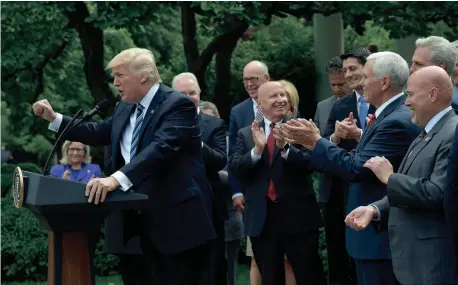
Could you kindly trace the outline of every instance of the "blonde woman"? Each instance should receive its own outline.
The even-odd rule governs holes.
[[[77,181],[87,183],[94,177],[102,177],[101,169],[98,165],[94,164],[90,164],[91,160],[90,154],[90,150],[89,146],[83,144],[78,142],[70,141],[65,141],[62,147],[62,158],[59,164],[52,167],[50,173],[51,176],[57,177],[73,181]]]
[[[293,118],[297,118],[298,116],[299,95],[297,90],[293,83],[290,82],[285,80],[280,80],[278,81],[286,92],[286,94],[288,98],[288,107],[286,107],[290,110],[288,115],[292,117]]]

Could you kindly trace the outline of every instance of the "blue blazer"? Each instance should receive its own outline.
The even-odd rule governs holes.
[[[211,189],[207,179],[203,160],[199,121],[194,103],[186,96],[160,83],[159,88],[146,112],[140,131],[140,135],[137,149],[138,153],[130,163],[126,164],[121,154],[120,143],[123,132],[130,119],[131,114],[135,109],[135,105],[122,102],[117,105],[112,116],[101,123],[86,123],[74,128],[66,135],[66,139],[79,141],[85,144],[98,146],[111,145],[112,154],[111,169],[119,170],[125,174],[133,184],[132,190],[149,196],[149,205],[140,211],[144,219],[140,219],[133,211],[124,211],[125,232],[127,237],[142,234],[148,234],[156,248],[163,254],[174,254],[183,252],[209,242],[216,237],[212,222],[212,213],[211,194]],[[71,117],[64,117],[60,132],[70,121]]]
[[[363,167],[366,161],[375,156],[384,156],[390,161],[396,172],[411,143],[420,134],[420,129],[411,122],[411,114],[409,109],[403,105],[406,99],[404,94],[385,108],[371,127],[367,128],[355,150],[348,152],[323,138],[318,141],[312,153],[311,165],[316,169],[328,173],[333,173],[350,182],[349,195],[346,210],[347,214],[359,206],[367,205],[383,198],[386,194],[386,185],[380,182],[370,169]],[[369,227],[362,231],[356,231],[346,226],[346,245],[348,253],[355,259],[391,259],[389,240],[387,232],[377,233],[374,227]]]
[[[88,183],[92,176],[98,177],[102,177],[102,173],[100,168],[98,165],[94,164],[89,164],[83,163],[76,181],[82,182],[84,183]],[[66,170],[70,169],[70,165],[59,164],[54,166],[53,166],[50,171],[50,176],[52,176],[62,178]]]

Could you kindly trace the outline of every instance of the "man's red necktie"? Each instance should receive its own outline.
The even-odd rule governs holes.
[[[369,121],[367,125],[368,128],[370,126],[375,122],[376,118],[375,114],[369,114],[368,116],[370,120]]]
[[[273,135],[273,130],[275,127],[275,123],[272,122],[270,126],[270,134],[269,134],[267,142],[268,156],[270,164],[272,164],[273,157],[275,145],[275,139]],[[277,197],[275,190],[275,187],[273,182],[271,178],[269,181],[268,187],[268,191],[267,196],[273,201],[275,201]]]

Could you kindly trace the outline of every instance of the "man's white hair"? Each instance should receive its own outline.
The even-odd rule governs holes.
[[[409,76],[409,68],[407,62],[398,54],[393,52],[386,51],[370,54],[366,61],[374,60],[373,72],[377,79],[386,76],[390,77],[391,81],[391,88],[395,90],[400,90],[404,89],[407,83]]]
[[[452,76],[458,56],[457,45],[449,42],[448,40],[442,37],[435,36],[431,36],[426,38],[420,38],[416,40],[416,47],[425,47],[429,49],[430,53],[429,60],[435,65],[445,64],[445,71],[451,76]]]
[[[156,65],[155,58],[153,54],[150,50],[141,48],[131,48],[123,51],[114,57],[107,65],[106,69],[108,69],[120,66],[120,65],[129,64],[132,70],[136,75],[141,76],[146,75],[149,80],[153,83],[157,83],[162,82]]]
[[[176,85],[177,81],[183,78],[188,78],[196,82],[196,83],[200,90],[200,87],[198,81],[196,77],[193,73],[188,72],[184,72],[175,76],[172,81],[172,88],[175,89],[176,89]]]

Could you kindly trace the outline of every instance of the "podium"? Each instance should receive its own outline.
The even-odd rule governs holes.
[[[98,205],[88,203],[85,193],[86,184],[23,171],[18,167],[14,170],[12,187],[14,203],[17,208],[24,207],[28,208],[48,231],[48,285],[95,285],[95,279],[93,261],[93,257],[97,235],[106,216],[113,210],[139,209],[145,207],[148,201],[148,196],[141,194],[116,190],[108,194],[104,202]]]

